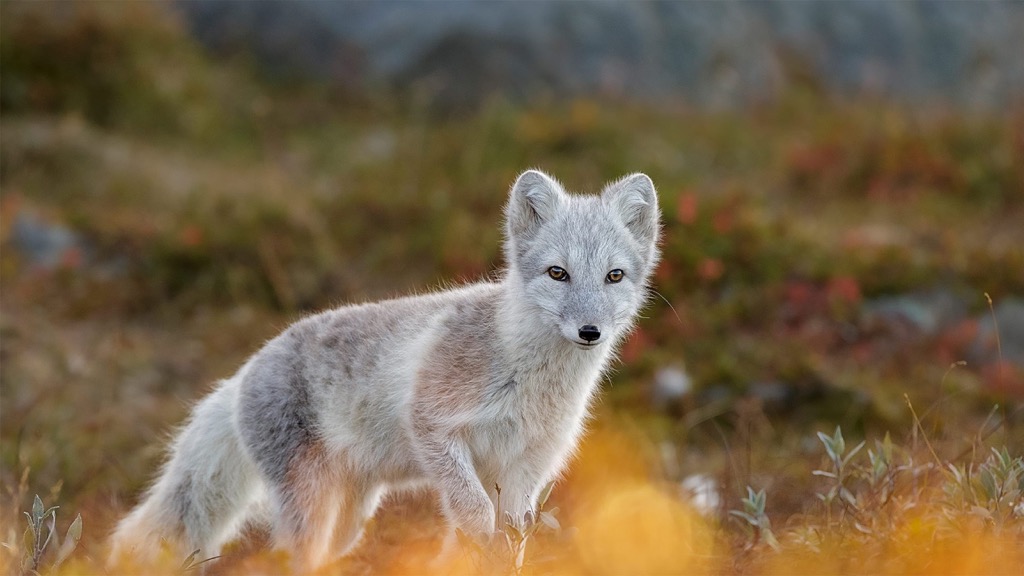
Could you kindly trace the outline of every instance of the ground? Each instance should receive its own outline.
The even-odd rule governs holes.
[[[167,438],[194,402],[291,321],[318,309],[477,279],[500,269],[501,211],[508,187],[522,169],[539,166],[580,192],[632,171],[646,171],[657,185],[664,214],[664,257],[649,307],[603,389],[581,454],[549,500],[562,530],[539,529],[528,544],[526,572],[859,572],[1008,573],[1020,562],[1024,524],[1024,384],[1020,316],[1024,287],[1024,112],[1019,107],[987,114],[832,97],[807,87],[756,109],[709,113],[678,104],[655,108],[585,99],[542,105],[519,105],[497,98],[455,116],[396,96],[370,98],[312,86],[284,87],[262,78],[243,63],[212,61],[162,10],[139,6],[131,25],[101,9],[79,11],[74,18],[44,19],[4,4],[0,209],[0,481],[4,485],[1,537],[13,568],[22,559],[24,516],[36,494],[56,511],[60,533],[81,513],[84,535],[66,565],[73,572],[100,572],[106,535],[154,475]],[[414,572],[438,545],[436,501],[423,495],[388,501],[356,555],[334,569],[353,573]],[[264,537],[256,530],[215,571],[225,573],[275,572],[283,560],[259,551]],[[681,485],[699,474],[716,496],[705,511]]]

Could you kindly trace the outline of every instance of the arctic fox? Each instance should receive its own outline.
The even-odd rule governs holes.
[[[142,503],[121,521],[114,534],[111,557],[152,555],[165,541],[182,557],[199,548],[203,557],[213,557],[259,509],[268,512],[273,546],[290,552],[298,570],[313,569],[349,552],[359,540],[363,526],[387,492],[428,486],[439,494],[443,513],[451,526],[469,534],[490,535],[507,513],[518,522],[533,508],[542,488],[561,472],[578,442],[590,402],[603,372],[647,297],[647,283],[658,260],[659,212],[655,187],[648,176],[637,173],[608,184],[599,196],[568,195],[556,180],[537,170],[523,172],[512,187],[505,212],[505,271],[498,282],[484,282],[436,293],[339,308],[301,319],[267,344],[196,406],[171,448],[169,460]]]

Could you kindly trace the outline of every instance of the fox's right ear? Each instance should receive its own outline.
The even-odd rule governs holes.
[[[520,175],[512,187],[506,213],[508,231],[511,238],[529,236],[539,228],[542,223],[551,219],[561,207],[565,194],[561,185],[553,178],[537,170],[528,170]]]
[[[626,227],[641,244],[649,247],[653,255],[659,232],[659,218],[658,197],[652,181],[645,173],[635,173],[608,184],[602,194],[603,198],[613,206],[620,216]]]

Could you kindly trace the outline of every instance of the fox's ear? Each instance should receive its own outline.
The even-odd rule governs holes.
[[[528,236],[557,213],[564,200],[565,193],[561,185],[551,177],[537,170],[528,170],[520,175],[512,187],[506,211],[506,216],[509,235],[513,238]]]
[[[607,185],[602,193],[602,197],[620,217],[627,228],[643,245],[655,245],[659,231],[659,212],[657,195],[653,182],[645,173],[634,173]]]

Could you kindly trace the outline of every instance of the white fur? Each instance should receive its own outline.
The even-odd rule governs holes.
[[[314,568],[352,549],[385,492],[425,486],[435,489],[450,525],[472,534],[493,533],[506,513],[519,522],[535,505],[540,490],[563,470],[577,444],[596,385],[646,297],[646,284],[657,260],[658,218],[657,197],[650,179],[639,173],[610,184],[599,196],[572,196],[548,175],[528,170],[513,185],[506,213],[506,272],[500,282],[485,282],[433,294],[340,308],[305,318],[265,345],[235,374],[199,404],[171,447],[171,457],[143,502],[120,523],[114,535],[112,559],[124,554],[151,555],[163,539],[182,557],[199,547],[202,557],[213,556],[257,510],[267,509],[275,546],[292,551],[298,569]],[[587,342],[580,326],[597,326],[601,337]],[[548,274],[553,265],[568,271],[567,281],[557,281]],[[620,283],[608,280],[610,270],[625,272]]]

